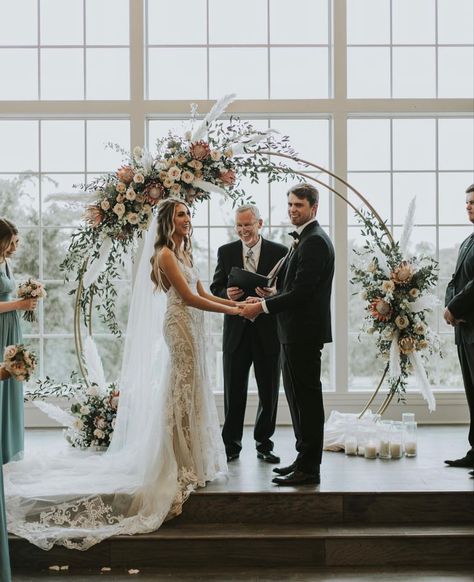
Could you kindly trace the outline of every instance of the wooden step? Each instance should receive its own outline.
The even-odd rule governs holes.
[[[239,523],[318,524],[357,523],[361,524],[374,523],[448,523],[470,524],[474,523],[474,492],[398,492],[344,493],[322,492],[312,489],[305,491],[301,489],[293,491],[281,490],[274,492],[244,493],[228,493],[200,492],[192,495],[184,507],[183,513],[177,520],[182,523]]]
[[[166,524],[156,532],[137,536],[116,536],[84,552],[55,547],[50,552],[45,552],[18,538],[11,538],[12,567],[35,570],[55,565],[68,565],[72,569],[100,568],[106,566],[114,568],[144,568],[177,567],[185,565],[189,568],[206,566],[211,563],[215,566],[264,567],[289,566],[297,561],[299,566],[345,566],[418,565],[461,566],[474,565],[474,525],[453,524],[440,526],[423,524],[397,525],[334,525],[328,526],[252,524],[182,524],[175,520]]]

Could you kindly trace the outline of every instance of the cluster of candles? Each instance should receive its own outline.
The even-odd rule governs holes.
[[[344,447],[346,455],[356,455],[363,456],[368,459],[375,459],[378,457],[382,459],[399,459],[404,455],[408,457],[415,457],[417,453],[417,423],[415,422],[413,413],[403,413],[401,422],[391,421],[379,421],[371,426],[355,425],[352,430],[347,430],[344,441]]]

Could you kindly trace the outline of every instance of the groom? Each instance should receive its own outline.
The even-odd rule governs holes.
[[[248,318],[255,318],[261,313],[277,314],[278,335],[282,348],[282,367],[284,387],[290,410],[296,441],[297,458],[290,466],[273,469],[279,476],[272,479],[275,484],[290,486],[319,483],[323,442],[324,414],[321,379],[321,352],[324,344],[332,341],[331,332],[330,300],[334,266],[334,250],[331,241],[316,219],[319,201],[319,191],[312,185],[303,183],[292,187],[287,194],[289,218],[296,230],[290,234],[294,237],[293,247],[283,263],[277,281],[276,294],[264,300],[246,304],[242,310],[242,315]]]

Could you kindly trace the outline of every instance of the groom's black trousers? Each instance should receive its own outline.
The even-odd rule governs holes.
[[[238,454],[242,447],[242,438],[250,369],[253,363],[259,398],[259,404],[254,429],[254,438],[258,452],[269,452],[273,450],[273,443],[271,438],[275,431],[279,386],[280,368],[279,351],[267,354],[262,343],[261,335],[256,331],[251,322],[247,322],[240,342],[237,348],[231,352],[224,351],[223,356],[224,390],[225,421],[223,426],[222,435],[227,454]]]
[[[321,379],[321,352],[324,344],[308,342],[300,343],[282,344],[282,367],[284,387],[289,406],[296,439],[296,449],[298,453],[296,464],[297,469],[311,475],[318,473],[322,457],[324,422],[324,412]]]

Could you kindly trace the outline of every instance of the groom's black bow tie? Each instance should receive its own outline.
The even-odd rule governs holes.
[[[290,236],[296,240],[299,240],[300,236],[300,235],[297,231],[293,231],[288,233]]]

